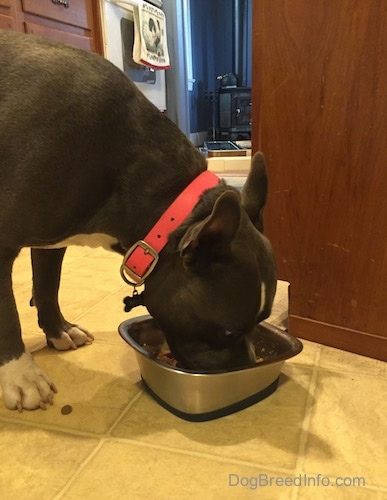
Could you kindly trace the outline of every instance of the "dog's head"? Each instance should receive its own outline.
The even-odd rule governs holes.
[[[156,268],[146,281],[144,298],[146,306],[165,333],[168,344],[176,357],[184,367],[196,370],[219,370],[236,368],[248,365],[254,361],[246,338],[256,324],[269,316],[276,288],[276,275],[274,257],[270,243],[263,234],[262,211],[266,200],[267,186],[266,169],[263,154],[257,154],[253,159],[249,175],[241,193],[224,185],[219,187],[221,193],[213,204],[210,191],[204,195],[192,215],[191,219],[172,234]]]

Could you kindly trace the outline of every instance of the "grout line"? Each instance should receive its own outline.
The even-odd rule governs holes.
[[[74,436],[84,437],[94,439],[101,439],[102,434],[95,434],[91,432],[78,430],[73,428],[57,426],[53,424],[37,422],[28,421],[20,420],[10,417],[0,416],[0,422],[7,423],[13,425],[20,425],[28,427],[36,428],[41,430],[45,430],[64,434],[68,434]],[[35,411],[40,411],[39,409]]]
[[[365,375],[368,377],[375,377],[379,379],[379,381],[382,374],[378,373],[370,373],[365,367],[364,371],[362,370],[355,370],[341,369],[338,367],[323,367],[319,366],[319,370],[321,371],[328,372],[332,372],[349,375]]]
[[[103,445],[105,440],[101,439],[94,449],[78,467],[74,473],[67,482],[60,492],[56,494],[53,498],[53,500],[58,500],[62,499],[71,486],[72,486],[86,467],[96,455],[99,451]]]
[[[96,435],[83,432],[77,432],[70,428],[70,434],[81,435],[87,437],[91,437],[99,439],[99,441],[93,450],[77,468],[73,475],[69,479],[59,493],[54,496],[53,500],[59,500],[63,499],[70,488],[77,480],[83,471],[96,455],[107,441],[114,441],[111,435],[111,432],[130,408],[142,395],[142,391],[140,389],[138,392],[125,407],[117,418],[104,435]],[[125,443],[131,440],[123,440]]]
[[[129,444],[144,448],[168,452],[188,456],[209,459],[221,463],[236,465],[254,468],[259,470],[263,469],[274,472],[281,473],[285,473],[291,475],[295,475],[296,471],[295,469],[283,467],[276,467],[259,463],[251,462],[244,460],[235,459],[231,457],[224,457],[220,455],[217,455],[206,452],[202,452],[194,450],[179,448],[141,441],[134,439],[115,437],[105,437],[104,442],[109,441],[124,444]]]
[[[319,370],[320,350],[316,351],[315,364],[313,370],[311,380],[309,386],[309,392],[305,407],[305,411],[302,426],[302,432],[300,437],[300,441],[297,459],[296,468],[297,470],[303,468],[301,467],[304,463],[305,455],[305,451],[308,438],[311,418],[312,409],[317,382]]]
[[[90,432],[77,430],[72,428],[66,428],[53,425],[27,421],[18,421],[11,418],[4,417],[0,417],[0,421],[15,425],[22,425],[28,427],[36,428],[52,432],[93,439],[99,441],[96,446],[99,450],[105,442],[115,442],[123,444],[129,444],[145,448],[171,452],[189,456],[193,456],[210,459],[214,460],[221,463],[229,463],[242,466],[248,466],[254,468],[262,468],[269,471],[284,473],[294,475],[297,471],[291,468],[275,467],[259,463],[255,463],[244,460],[240,460],[229,457],[224,458],[219,455],[214,455],[210,453],[155,444],[139,440],[122,437],[111,436],[110,433],[126,411],[137,401],[142,394],[141,390],[125,408],[122,413],[108,431],[104,434],[94,434]],[[80,466],[83,468],[85,463],[90,461],[90,455],[95,455],[95,448]],[[73,481],[71,477],[69,481]]]
[[[112,437],[111,434],[114,429],[122,420],[126,414],[135,403],[141,398],[144,393],[144,389],[140,389],[138,392],[131,400],[122,411],[107,431],[105,435],[107,437]]]
[[[14,425],[22,425],[28,427],[36,428],[53,432],[94,439],[102,439],[111,437],[110,433],[115,426],[123,417],[130,407],[139,399],[143,392],[140,388],[137,392],[126,405],[113,423],[106,432],[100,434],[76,429],[77,428],[65,427],[61,427],[63,426],[47,423],[36,422],[30,421],[20,420],[2,415],[0,417],[0,422],[3,422]]]
[[[316,351],[314,363],[316,367],[320,367],[321,352],[322,350],[322,344],[316,343],[317,348]]]
[[[215,462],[224,464],[247,467],[255,469],[269,471],[279,475],[284,474],[291,476],[295,476],[295,471],[292,469],[277,467],[273,467],[230,458],[222,458],[221,456],[190,450],[181,449],[148,443],[131,439],[121,438],[115,438],[107,436],[104,436],[93,450],[79,466],[76,471],[57,495],[52,500],[59,500],[63,499],[70,488],[77,480],[83,471],[101,449],[106,442],[114,442],[128,445],[129,444],[139,447],[173,453],[193,457],[204,458]]]
[[[305,453],[308,440],[314,398],[319,370],[319,365],[321,354],[321,345],[320,348],[316,350],[312,375],[309,385],[308,392],[309,392],[305,406],[305,410],[303,419],[298,451],[295,470],[298,474],[302,470],[305,462]],[[291,500],[296,500],[298,497],[298,490],[294,488],[291,495]]]
[[[302,467],[297,463],[295,468],[275,467],[264,464],[235,459],[228,457],[223,458],[222,456],[209,453],[171,447],[127,438],[113,437],[108,434],[111,429],[104,435],[97,435],[77,430],[59,428],[48,425],[21,421],[17,422],[11,419],[0,417],[1,420],[15,424],[20,423],[28,426],[85,437],[89,437],[99,441],[95,447],[80,465],[59,493],[52,500],[60,500],[64,498],[67,491],[76,481],[87,466],[107,442],[114,443],[114,442],[149,449],[164,451],[177,454],[207,459],[219,463],[251,468],[260,471],[264,470],[279,475],[287,475],[295,477],[299,474],[304,474]],[[367,485],[365,489],[378,492],[387,492],[387,487],[372,485]],[[291,498],[293,500],[297,499],[300,488],[293,488]],[[135,396],[122,413],[128,410],[131,405],[140,397],[141,393]],[[121,418],[117,417],[116,423]],[[334,481],[335,477],[330,479]]]

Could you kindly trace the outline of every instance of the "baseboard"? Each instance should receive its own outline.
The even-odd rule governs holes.
[[[289,314],[289,321],[288,330],[291,335],[347,351],[377,359],[387,362],[387,337],[383,337],[363,332],[321,322],[307,318]]]

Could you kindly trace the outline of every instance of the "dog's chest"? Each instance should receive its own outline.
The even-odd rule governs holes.
[[[61,248],[69,246],[87,246],[93,248],[101,247],[107,250],[112,251],[112,247],[118,244],[118,240],[113,237],[103,233],[95,233],[91,234],[80,234],[72,236],[55,244],[51,245],[45,245],[38,248],[50,249]]]

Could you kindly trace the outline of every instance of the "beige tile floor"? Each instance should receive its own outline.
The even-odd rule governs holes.
[[[14,285],[26,343],[38,362],[51,376],[59,389],[53,405],[44,411],[18,413],[6,410],[0,402],[0,497],[10,499],[172,499],[220,498],[231,499],[387,499],[387,372],[385,363],[305,341],[303,353],[285,363],[278,390],[267,399],[238,413],[213,421],[198,423],[184,421],[164,410],[143,391],[134,354],[117,333],[117,325],[129,317],[122,309],[122,298],[131,291],[122,281],[119,273],[120,257],[101,250],[70,248],[65,258],[61,291],[62,307],[66,317],[89,328],[97,338],[93,344],[71,352],[56,352],[47,348],[36,324],[35,310],[28,305],[31,291],[29,253],[24,250],[15,263]],[[278,324],[286,323],[287,301],[287,285],[281,281],[271,322]],[[62,415],[60,409],[70,403],[74,409],[70,415]],[[136,315],[147,311],[138,307]]]

